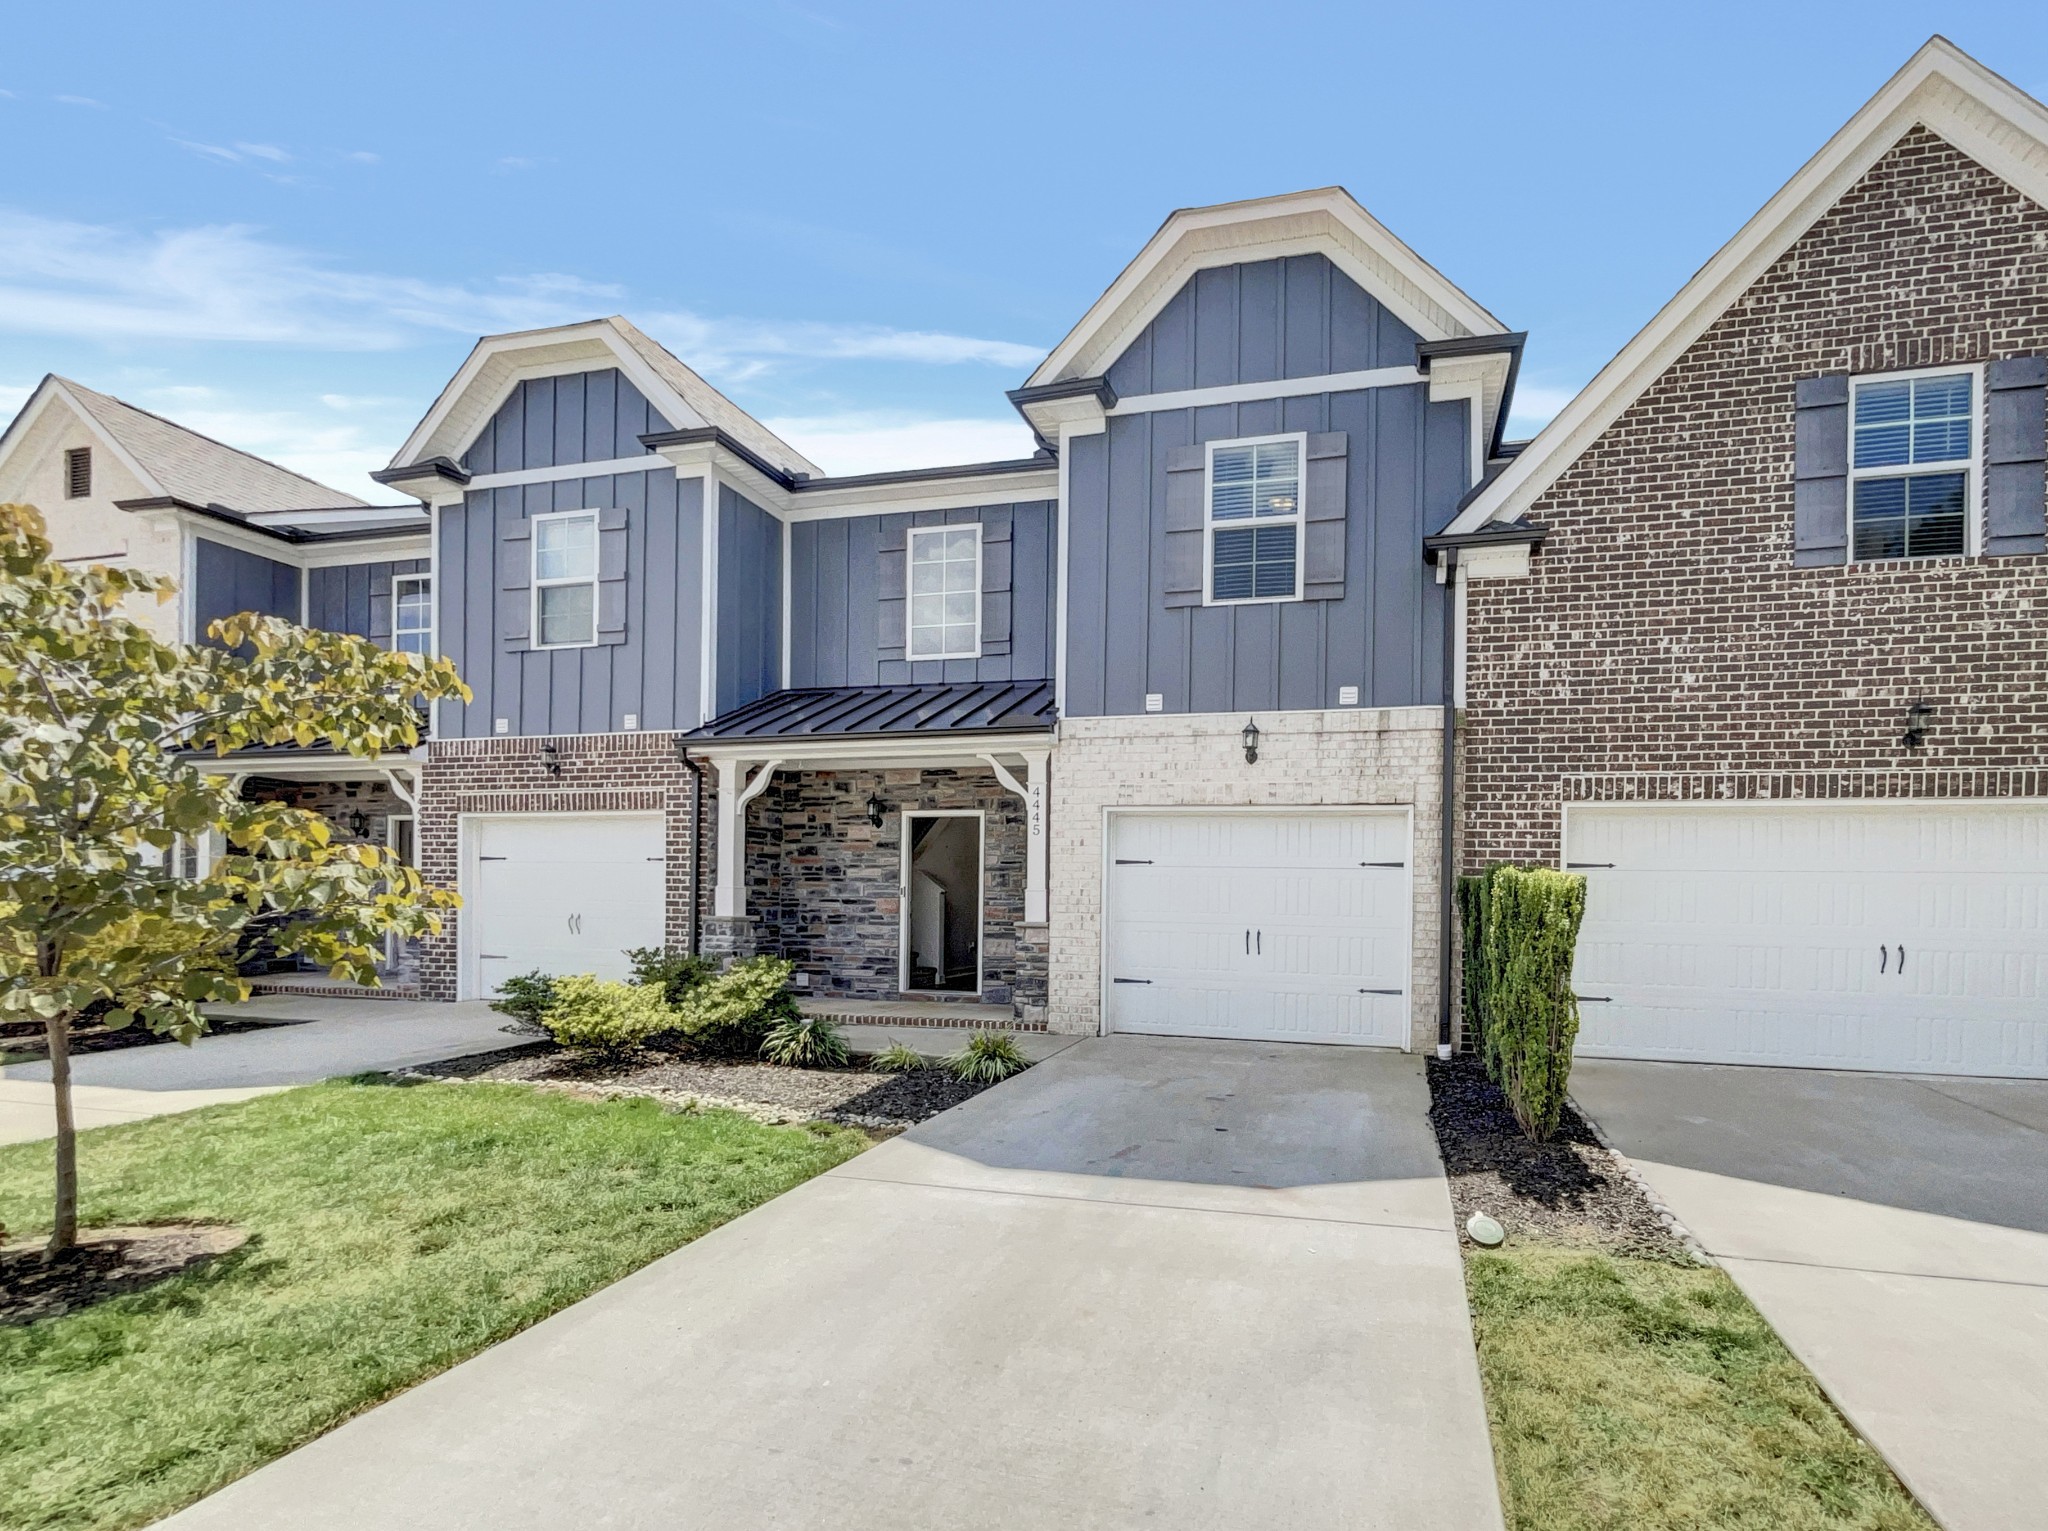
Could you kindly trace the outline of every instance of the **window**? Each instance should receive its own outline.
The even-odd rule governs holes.
[[[394,577],[392,593],[393,635],[392,646],[396,651],[430,657],[433,652],[433,614],[431,577],[423,575],[408,575]]]
[[[977,525],[911,529],[908,535],[908,562],[909,576],[907,654],[910,659],[976,658],[980,653],[981,528]]]
[[[387,849],[405,866],[417,866],[416,835],[415,819],[409,815],[390,815],[386,821]]]
[[[92,450],[88,447],[67,450],[65,454],[66,497],[73,499],[89,497],[92,492]]]
[[[1851,406],[1851,490],[1852,556],[1857,561],[1957,555],[1970,551],[1976,478],[1975,373],[1964,371],[1875,378],[1853,382]]]
[[[544,515],[533,518],[534,646],[541,648],[589,646],[595,643],[598,548],[598,516],[593,510]]]
[[[1213,603],[1298,599],[1300,591],[1302,525],[1301,477],[1306,438],[1296,435],[1209,444],[1207,513],[1209,546],[1207,599]]]

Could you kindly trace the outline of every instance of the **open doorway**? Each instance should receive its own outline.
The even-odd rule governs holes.
[[[904,991],[978,993],[981,987],[983,822],[979,811],[922,812],[904,814],[901,987]]]

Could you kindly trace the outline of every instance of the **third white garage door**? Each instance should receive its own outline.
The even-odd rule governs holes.
[[[1392,812],[1117,812],[1110,817],[1105,896],[1105,1004],[1110,1031],[1402,1047],[1407,1039],[1410,936],[1409,815]]]
[[[1573,977],[1583,1010],[1579,1051],[1587,1055],[1912,1072],[2048,1077],[2048,804],[1896,804],[1860,807],[1783,805],[1574,806],[1566,815],[1566,863],[1588,877],[1588,904]]]

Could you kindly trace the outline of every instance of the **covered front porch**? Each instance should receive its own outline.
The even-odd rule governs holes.
[[[410,752],[362,759],[315,746],[254,749],[199,763],[209,773],[229,776],[246,801],[278,802],[320,814],[330,823],[336,842],[374,845],[390,850],[408,865],[417,865],[417,803],[420,756]],[[371,989],[333,978],[302,958],[277,952],[266,938],[266,916],[253,920],[240,959],[240,969],[255,993],[347,996],[397,1000],[418,998],[419,944],[391,939],[379,965],[383,986]],[[187,864],[200,874],[225,847],[212,843],[195,846]]]
[[[685,741],[715,772],[715,881],[704,949],[716,953],[779,955],[796,965],[794,983],[811,1010],[843,1003],[887,1006],[893,1024],[943,1024],[1007,1013],[1011,1026],[1042,1027],[1046,992],[1046,801],[1052,718],[1050,684],[1028,682],[784,690],[713,721]]]

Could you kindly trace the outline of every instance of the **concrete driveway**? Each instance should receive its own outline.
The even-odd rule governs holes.
[[[1765,1068],[1580,1060],[1573,1073],[1572,1093],[1752,1299],[1844,1412],[1948,1531],[2036,1531],[2048,1522],[2039,1473],[2048,1427],[2048,1082],[1920,1077]]]
[[[74,1106],[82,1129],[223,1103],[337,1076],[397,1068],[514,1045],[521,1039],[505,1033],[507,1019],[484,1005],[280,996],[217,1009],[216,1014],[290,1022],[261,1030],[202,1037],[190,1047],[168,1043],[74,1057]],[[55,1131],[47,1062],[0,1066],[0,1144],[50,1137]]]
[[[1448,1196],[1429,1129],[1420,1061],[1361,1049],[1110,1037],[1092,1040],[758,1209],[525,1333],[402,1395],[164,1523],[181,1531],[221,1528],[609,1527],[1202,1528],[1400,1527],[1407,1531],[1497,1531],[1501,1518]]]

